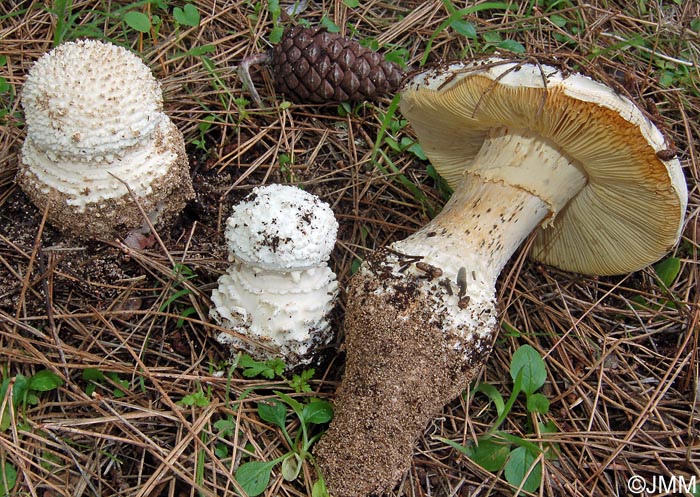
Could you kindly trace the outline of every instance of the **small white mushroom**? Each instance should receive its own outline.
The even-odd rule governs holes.
[[[213,291],[210,314],[214,320],[235,333],[222,333],[217,337],[219,342],[230,345],[233,350],[244,350],[259,360],[282,356],[289,369],[310,362],[317,347],[327,344],[332,337],[329,319],[338,291],[336,276],[327,264],[336,239],[338,224],[329,206],[313,195],[296,187],[283,185],[269,185],[256,188],[236,207],[227,221],[226,236],[230,252],[231,267],[218,279],[218,288]]]
[[[176,214],[194,194],[182,135],[164,112],[161,88],[148,67],[127,49],[92,39],[62,44],[39,59],[30,70],[21,94],[27,125],[27,135],[21,154],[17,182],[40,210],[48,209],[48,221],[59,230],[76,235],[89,237],[106,236],[141,226],[144,220],[133,195],[153,222]]]
[[[567,75],[547,65],[492,62],[456,65],[418,74],[402,89],[401,111],[412,125],[429,160],[455,191],[441,212],[417,233],[369,256],[349,284],[345,326],[346,370],[336,397],[336,413],[329,429],[315,451],[331,494],[340,497],[355,497],[388,491],[409,467],[413,444],[433,415],[463,390],[485,362],[497,329],[496,284],[500,271],[523,241],[533,233],[530,256],[547,264],[586,274],[609,275],[635,271],[661,258],[679,239],[687,202],[687,189],[678,159],[666,157],[664,136],[631,101],[583,75]]]

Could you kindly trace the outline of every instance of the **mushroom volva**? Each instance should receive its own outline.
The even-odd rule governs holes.
[[[550,66],[491,60],[427,71],[413,77],[401,91],[401,111],[411,124],[429,160],[455,191],[441,212],[427,225],[408,238],[369,255],[349,284],[345,326],[346,369],[336,397],[336,415],[315,451],[332,495],[336,497],[355,497],[389,490],[409,467],[414,442],[429,421],[448,402],[460,394],[488,356],[498,326],[494,285],[502,268],[522,242],[533,233],[530,256],[549,265],[585,274],[610,275],[635,271],[661,258],[676,243],[682,228],[688,192],[678,159],[665,160],[668,146],[662,134],[633,102],[586,76],[563,73]]]

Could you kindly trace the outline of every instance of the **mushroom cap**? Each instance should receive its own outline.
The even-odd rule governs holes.
[[[678,158],[663,160],[659,157],[668,146],[662,134],[633,102],[604,85],[580,74],[564,74],[552,66],[508,62],[493,59],[470,64],[457,63],[446,68],[429,70],[413,77],[402,90],[401,111],[411,123],[425,152],[437,170],[453,188],[459,184],[489,133],[498,128],[523,130],[540,136],[556,147],[587,176],[585,186],[537,230],[530,252],[533,259],[567,270],[587,274],[611,275],[631,272],[656,261],[671,249],[680,235],[687,202],[687,189]],[[528,190],[527,181],[556,181],[551,178],[519,179]]]
[[[93,40],[80,40],[62,44],[38,59],[29,72],[22,90],[22,103],[28,128],[35,147],[52,155],[76,161],[94,159],[102,155],[110,162],[127,150],[152,134],[161,121],[163,104],[160,85],[141,59],[124,48],[109,43]]]
[[[227,221],[226,237],[232,255],[237,259],[251,265],[270,270],[290,271],[307,269],[328,261],[336,239],[338,224],[330,207],[317,197],[294,186],[273,184],[255,188],[243,201],[236,206]]]

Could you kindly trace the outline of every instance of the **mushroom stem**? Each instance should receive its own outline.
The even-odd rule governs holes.
[[[501,269],[524,239],[543,221],[566,203],[565,197],[579,191],[584,181],[578,168],[552,146],[533,134],[500,129],[486,140],[473,165],[439,215],[415,234],[369,256],[349,285],[345,327],[347,357],[345,375],[337,393],[335,419],[317,448],[317,456],[330,490],[335,497],[354,497],[388,491],[409,467],[413,444],[430,421],[447,402],[459,395],[481,367],[489,353],[498,323],[495,306],[495,284]],[[556,177],[571,187],[531,188],[529,178],[533,176]],[[517,170],[518,174],[506,181],[505,170]]]
[[[491,284],[495,284],[495,280],[505,264],[527,236],[548,216],[547,224],[585,184],[586,178],[577,165],[553,145],[535,134],[525,130],[510,130],[504,127],[492,131],[471,163],[470,168],[441,212],[427,225],[407,239],[394,243],[392,247],[398,252],[422,257],[425,262],[441,268],[447,276],[454,277],[461,267],[480,274]]]

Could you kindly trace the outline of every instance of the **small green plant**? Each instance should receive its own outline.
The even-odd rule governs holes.
[[[550,402],[542,393],[537,392],[545,383],[547,374],[544,362],[536,350],[528,345],[522,345],[513,355],[510,367],[510,375],[513,381],[513,390],[507,402],[492,384],[480,383],[473,392],[485,394],[496,407],[497,418],[488,432],[478,437],[477,441],[466,446],[445,438],[439,439],[464,454],[485,469],[494,472],[503,471],[506,480],[515,487],[527,492],[534,492],[540,487],[542,480],[542,462],[544,458],[552,459],[556,458],[556,447],[552,444],[535,443],[524,438],[510,434],[499,429],[509,414],[517,398],[521,393],[525,393],[527,410],[531,417],[528,421],[528,433],[535,433],[540,436],[557,431],[554,423],[537,421],[537,430],[533,429],[532,419],[548,414]]]
[[[680,305],[678,300],[669,289],[673,284],[681,271],[681,260],[676,257],[669,257],[653,265],[654,275],[664,297],[657,300],[650,301],[650,300],[641,295],[634,296],[631,300],[633,307],[638,310],[649,309],[654,310],[665,309],[675,309]]]
[[[64,383],[60,376],[49,370],[41,370],[30,377],[21,374],[11,377],[6,376],[0,385],[0,431],[5,431],[10,427],[13,418],[16,414],[24,412],[28,406],[34,406],[39,404],[39,393],[51,391],[57,389]],[[7,396],[11,391],[11,397]]]
[[[281,25],[280,20],[282,15],[282,11],[280,5],[279,0],[268,0],[268,10],[272,19],[273,23],[273,27],[269,35],[269,39],[270,43],[275,44],[279,43],[283,34],[284,30],[284,26]]]
[[[260,376],[264,378],[272,380],[276,377],[280,377],[283,375],[285,368],[285,364],[281,359],[277,358],[270,359],[263,361],[257,361],[247,354],[242,354],[238,362],[238,366],[242,369],[243,376],[247,378],[251,378]]]
[[[195,5],[190,3],[186,3],[183,7],[175,7],[173,10],[173,16],[176,22],[180,25],[192,27],[198,26],[200,22],[200,14]]]
[[[185,406],[204,407],[208,406],[211,402],[209,394],[203,391],[200,386],[198,390],[190,394],[185,395],[182,399],[177,402],[178,405]]]
[[[250,497],[254,497],[263,493],[269,483],[272,470],[279,464],[282,476],[287,481],[293,481],[298,478],[305,462],[310,463],[316,471],[317,479],[312,488],[312,496],[321,497],[329,495],[320,471],[311,452],[311,448],[324,432],[320,430],[313,435],[313,428],[330,422],[333,416],[333,409],[329,402],[312,397],[307,403],[302,403],[279,391],[275,391],[276,399],[257,403],[258,416],[263,420],[279,428],[289,448],[288,452],[271,461],[250,461],[241,465],[235,473],[236,480]],[[291,410],[299,422],[299,428],[293,437],[287,429],[287,420]]]
[[[0,497],[9,497],[16,483],[17,477],[17,471],[14,465],[9,462],[5,461],[0,467]]]
[[[425,208],[429,216],[433,217],[436,213],[434,208],[430,203],[420,187],[403,174],[390,157],[382,148],[383,143],[395,152],[401,152],[408,150],[421,160],[425,161],[426,157],[421,146],[409,137],[397,139],[398,133],[407,125],[407,121],[397,118],[396,114],[400,100],[400,94],[395,95],[386,111],[381,118],[381,125],[372,151],[371,160],[374,166],[384,175],[393,177],[403,187],[413,194],[417,202]],[[381,156],[382,160],[377,160]]]
[[[174,292],[159,306],[159,312],[163,312],[181,298],[187,296],[192,293],[191,289],[183,284],[197,276],[191,268],[183,264],[175,264],[173,268],[173,276],[175,280],[173,287]],[[194,306],[190,305],[181,310],[178,319],[175,327],[180,328],[183,326],[185,318],[197,312]]]
[[[457,9],[454,5],[451,0],[443,0],[443,3],[449,15],[447,19],[435,30],[429,39],[424,50],[424,55],[419,64],[421,67],[427,63],[434,41],[441,32],[449,28],[471,40],[477,40],[477,31],[473,24],[464,18],[468,16],[484,10],[501,10],[506,11],[515,9],[517,6],[503,2],[486,2],[461,9]],[[497,44],[497,48],[501,48],[512,51],[515,46],[513,43],[506,43],[502,48]],[[485,40],[487,44],[491,42]],[[516,52],[520,49],[516,48]]]
[[[284,381],[291,388],[297,393],[311,392],[312,389],[308,382],[315,375],[315,369],[310,368],[293,375],[291,379],[287,379],[284,375],[286,365],[280,358],[274,358],[263,361],[257,361],[247,354],[242,354],[238,360],[237,364],[242,370],[243,376],[247,378],[260,377],[271,380],[277,378]]]
[[[236,474],[236,479],[250,497],[261,494],[269,483],[271,472],[277,465],[281,465],[281,475],[288,481],[297,480],[304,463],[310,463],[316,471],[317,479],[313,486],[313,497],[324,497],[328,495],[323,478],[310,451],[311,448],[321,435],[322,430],[312,435],[312,430],[331,421],[333,414],[332,406],[326,401],[313,397],[301,402],[280,391],[273,390],[274,398],[257,404],[258,415],[262,420],[272,424],[280,429],[289,448],[287,453],[269,462],[259,461],[249,461],[240,466]],[[242,375],[248,378],[260,377],[270,380],[278,380],[298,393],[307,393],[312,391],[310,382],[316,371],[312,368],[304,370],[288,379],[284,375],[286,364],[277,357],[259,362],[245,353],[237,358],[237,367],[242,369]],[[223,438],[232,434],[236,424],[231,415],[214,423],[219,437]],[[297,417],[299,429],[293,438],[287,429],[287,419],[292,412]],[[226,455],[228,451],[224,444],[218,444],[215,449]],[[239,399],[244,398],[252,389],[240,395]]]
[[[5,77],[0,76],[0,123],[2,123],[11,112],[12,106],[12,102],[15,96],[12,85],[7,80]],[[0,68],[7,66],[7,56],[3,55],[0,55]]]
[[[111,393],[114,398],[121,398],[127,395],[130,388],[130,381],[121,378],[116,372],[109,372],[105,373],[96,368],[87,368],[83,370],[81,377],[87,384],[85,391],[88,396],[92,396],[96,392],[98,388],[111,388]]]
[[[205,152],[208,152],[206,141],[206,135],[216,120],[216,115],[210,114],[202,118],[198,125],[199,138],[192,139],[191,143],[195,145],[197,149],[199,149]]]

